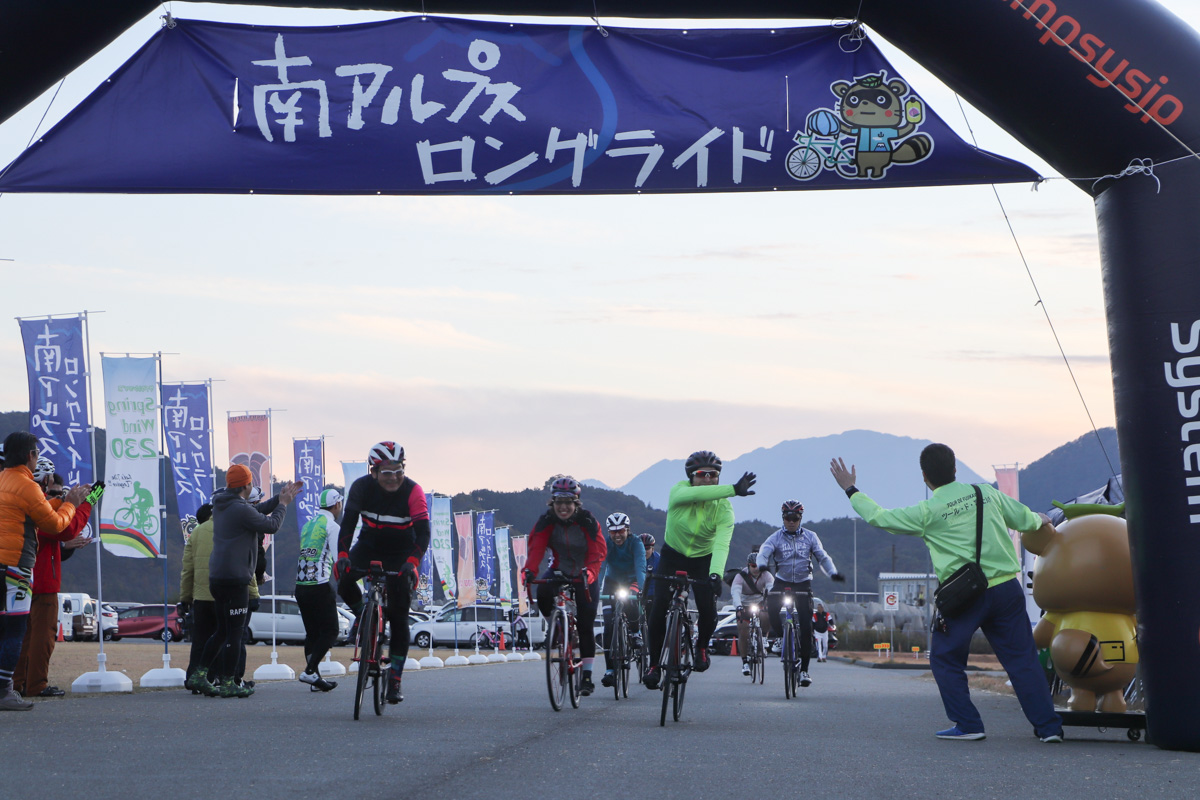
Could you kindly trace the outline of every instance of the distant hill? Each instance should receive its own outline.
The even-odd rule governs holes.
[[[1109,427],[1088,434],[1055,449],[1019,471],[1020,500],[1035,511],[1045,511],[1052,508],[1052,500],[1066,501],[1103,486],[1113,475],[1113,470],[1120,474],[1119,450],[1115,428]],[[1105,451],[1111,461],[1112,469],[1105,457]]]
[[[805,505],[805,521],[845,517],[851,513],[849,503],[829,473],[829,460],[837,455],[858,467],[871,497],[886,507],[909,505],[926,498],[918,464],[919,453],[931,441],[861,430],[853,430],[835,435],[785,441],[768,448],[761,448],[724,461],[723,482],[734,482],[745,470],[757,473],[756,495],[734,501],[737,518],[741,520],[761,519],[773,522],[778,518],[780,504],[787,499],[797,499]],[[660,461],[633,478],[620,491],[637,496],[653,507],[666,509],[669,488],[684,477],[684,459]],[[980,482],[985,480],[960,461],[957,474],[963,481]]]

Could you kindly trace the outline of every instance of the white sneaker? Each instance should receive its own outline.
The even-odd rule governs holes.
[[[320,680],[320,676],[316,673],[304,671],[297,677],[300,681],[310,685],[315,684]]]
[[[807,687],[812,684],[812,679],[806,671],[801,671],[799,681],[801,687]]]
[[[22,711],[31,709],[34,704],[30,701],[25,700],[15,689],[9,688],[0,698],[0,710],[11,710]]]
[[[742,666],[742,676],[748,676],[751,674],[751,670],[749,664],[743,661]]]

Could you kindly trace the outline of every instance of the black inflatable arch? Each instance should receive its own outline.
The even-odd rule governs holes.
[[[257,0],[257,4],[510,15],[705,18],[826,18],[855,16],[899,47],[1095,198],[1120,447],[1139,606],[1139,638],[1151,741],[1164,748],[1200,751],[1200,603],[1193,588],[1200,561],[1200,159],[1194,152],[1200,145],[1200,35],[1152,0],[742,0],[432,0],[413,2],[310,0]],[[0,41],[0,64],[14,78],[0,96],[0,119],[6,117],[106,43],[125,25],[158,7],[157,0],[79,4],[50,0],[15,0]],[[1141,174],[1095,181],[1095,177],[1122,173],[1136,159],[1152,159],[1156,178]]]

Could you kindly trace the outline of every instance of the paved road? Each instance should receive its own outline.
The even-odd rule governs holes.
[[[1194,798],[1200,795],[1200,754],[1174,753],[1127,740],[1123,732],[1070,728],[1064,745],[1043,745],[1034,738],[1013,697],[977,695],[989,734],[983,742],[943,742],[931,735],[946,724],[935,686],[920,672],[874,670],[832,662],[813,666],[815,683],[796,700],[784,701],[779,664],[772,662],[766,686],[750,686],[733,658],[716,658],[712,670],[691,680],[682,722],[658,726],[659,695],[637,686],[630,699],[615,703],[609,689],[583,700],[583,708],[553,712],[548,705],[542,661],[413,672],[405,677],[406,702],[354,722],[348,683],[329,694],[312,693],[298,682],[264,684],[250,699],[208,699],[175,689],[40,702],[31,712],[0,714],[0,783],[5,797],[139,800],[143,798],[498,798],[552,795],[714,798],[742,797],[939,798],[1089,797],[1094,798]]]

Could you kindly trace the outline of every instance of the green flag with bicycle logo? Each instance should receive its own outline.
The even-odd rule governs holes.
[[[102,356],[107,445],[105,477],[106,489],[99,514],[101,540],[106,550],[121,557],[156,558],[161,556],[160,440],[158,422],[157,357]]]

